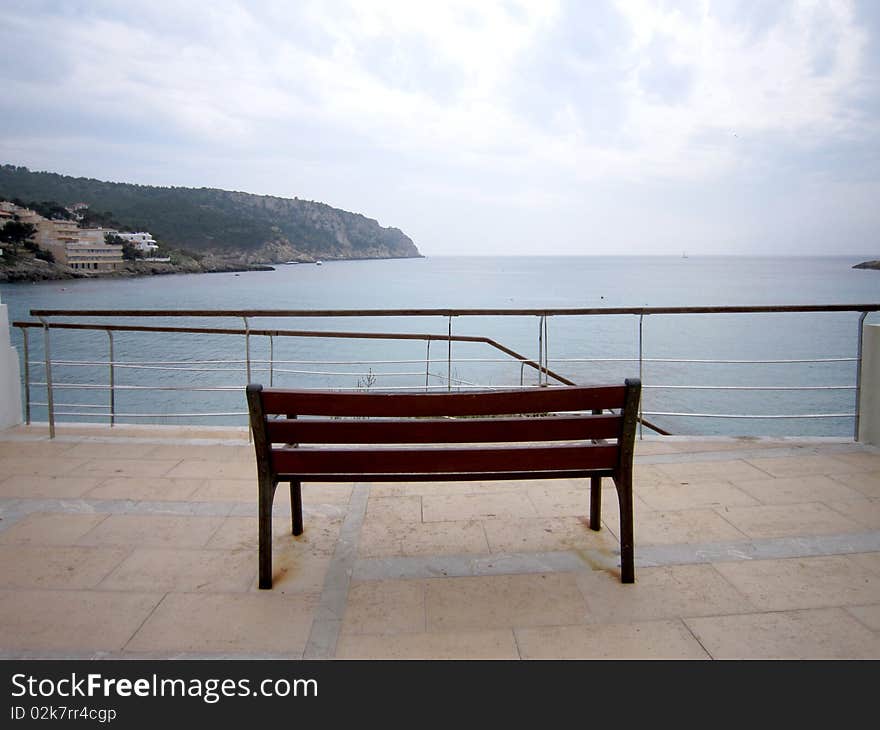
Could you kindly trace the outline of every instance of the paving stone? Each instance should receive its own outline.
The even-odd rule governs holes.
[[[733,484],[725,481],[697,481],[693,483],[670,482],[644,486],[635,485],[634,490],[642,502],[651,510],[679,510],[734,506],[750,506],[759,504],[758,500]]]
[[[804,503],[802,504],[764,505],[753,507],[732,507],[717,511],[730,523],[750,538],[767,538],[797,536],[836,534],[863,530],[861,525],[822,504],[816,503]]]
[[[155,547],[200,547],[205,545],[223,523],[225,517],[162,515],[164,514],[112,514],[79,540],[81,545],[131,545]]]
[[[0,590],[0,651],[46,652],[48,656],[60,652],[101,652],[120,651],[163,597],[161,593],[124,593],[72,590],[16,590]]]
[[[719,563],[713,567],[743,594],[758,610],[775,611],[871,604],[880,602],[880,574],[872,571],[849,556],[821,556],[817,557]]]
[[[690,618],[685,621],[714,659],[880,659],[880,638],[855,618],[839,608],[757,613],[732,616]]]
[[[353,582],[350,587],[341,630],[341,634],[378,634],[421,633],[426,631],[425,606],[425,586],[423,581],[393,580]]]
[[[431,579],[425,581],[426,589],[427,626],[429,631],[452,631],[574,624],[584,622],[586,615],[586,607],[573,574],[525,574]],[[553,596],[553,600],[548,602],[548,596]]]
[[[737,481],[735,486],[764,504],[785,504],[855,500],[863,499],[864,495],[826,476],[820,475],[813,476],[804,475],[792,477],[782,477],[769,480],[765,479],[756,481]]]
[[[679,565],[636,569],[636,582],[632,584],[620,584],[619,576],[609,572],[597,571],[578,575],[578,584],[586,600],[588,623],[609,623],[636,622],[694,616],[741,613],[755,610],[755,606],[711,565]]]
[[[675,620],[666,620],[615,624],[604,624],[516,629],[517,642],[523,659],[664,659],[671,660],[708,658],[707,653],[682,622]]]
[[[17,588],[82,589],[94,587],[128,555],[128,550],[121,548],[96,548],[61,546],[19,545],[0,545],[0,588]]]
[[[242,593],[172,593],[167,595],[124,648],[131,652],[185,652],[211,654],[235,653],[284,655],[300,659],[305,646],[318,598],[315,594],[277,594],[269,591]]]
[[[513,633],[510,629],[486,631],[365,635],[345,634],[339,638],[336,651],[336,659],[430,660],[479,659],[487,660],[518,659],[519,655]]]
[[[221,550],[166,548],[137,548],[103,580],[100,586],[102,590],[185,592],[225,592],[246,591],[256,579],[257,567],[257,557],[249,552]]]
[[[106,518],[108,514],[100,513],[31,513],[4,531],[0,533],[0,544],[26,544],[47,546],[54,545],[73,545],[79,539]]]
[[[422,513],[424,522],[448,521],[476,519],[511,518],[537,516],[535,508],[527,494],[522,492],[516,492],[475,494],[424,496],[422,500]]]

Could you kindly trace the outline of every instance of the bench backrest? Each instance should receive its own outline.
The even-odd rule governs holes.
[[[248,385],[247,394],[257,453],[275,475],[298,475],[306,479],[333,475],[338,478],[368,475],[388,477],[421,475],[472,476],[480,474],[538,475],[550,472],[580,473],[593,470],[614,470],[631,459],[640,389],[639,380],[627,380],[624,385],[572,386],[514,390],[444,393],[337,392],[277,389],[264,389],[259,385]],[[289,448],[293,445],[319,445],[323,448]],[[343,444],[350,448],[324,448]]]

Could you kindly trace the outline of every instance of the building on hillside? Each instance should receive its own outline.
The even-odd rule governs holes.
[[[118,233],[117,236],[127,242],[133,245],[135,248],[146,256],[149,256],[158,251],[159,246],[150,233],[146,232],[137,232],[133,233]]]
[[[121,245],[109,245],[105,243],[105,235],[116,234],[116,230],[99,228],[93,229],[80,229],[75,221],[65,220],[50,220],[42,219],[38,225],[37,240],[38,245],[51,251],[57,262],[69,266],[74,270],[112,271],[121,268],[123,261]]]

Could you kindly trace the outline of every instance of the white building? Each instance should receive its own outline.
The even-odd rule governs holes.
[[[121,233],[115,234],[120,238],[134,245],[136,249],[148,256],[158,250],[158,245],[151,234],[147,232],[136,232],[134,233]]]

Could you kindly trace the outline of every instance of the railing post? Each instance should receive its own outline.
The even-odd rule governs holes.
[[[452,315],[448,315],[448,330],[447,375],[447,387],[448,391],[451,391],[451,373],[452,351]]]
[[[0,430],[20,424],[22,420],[22,410],[21,379],[19,357],[11,341],[8,313],[8,306],[0,301]]]
[[[47,405],[48,411],[49,433],[50,439],[54,439],[55,435],[54,403],[52,378],[49,325],[47,321],[41,317],[39,319],[43,326],[44,338],[44,348],[45,366],[47,390]]]
[[[425,384],[426,393],[429,388],[429,377],[430,359],[430,355],[431,339],[427,338],[426,359]]]
[[[29,349],[28,332],[26,327],[22,327],[24,366],[24,399],[26,424],[30,426],[31,422],[30,397],[30,376]]]
[[[110,426],[113,427],[115,423],[115,378],[114,355],[114,347],[113,334],[111,330],[107,330],[109,341],[109,367],[110,421]]]
[[[644,383],[643,369],[643,323],[644,315],[642,312],[639,316],[639,341],[638,345],[639,351],[639,379],[641,383]],[[644,398],[639,398],[639,439],[643,440],[643,402]]]
[[[243,317],[245,333],[246,355],[246,368],[247,384],[251,384],[251,371],[250,348],[250,335],[248,319],[247,316]]]
[[[273,385],[274,371],[274,337],[271,335],[269,335],[269,382],[270,387],[274,386]]]
[[[859,433],[860,425],[862,369],[863,349],[863,336],[864,322],[867,316],[868,312],[862,312],[858,321],[857,354],[856,387],[855,400],[854,441],[859,441]]]

